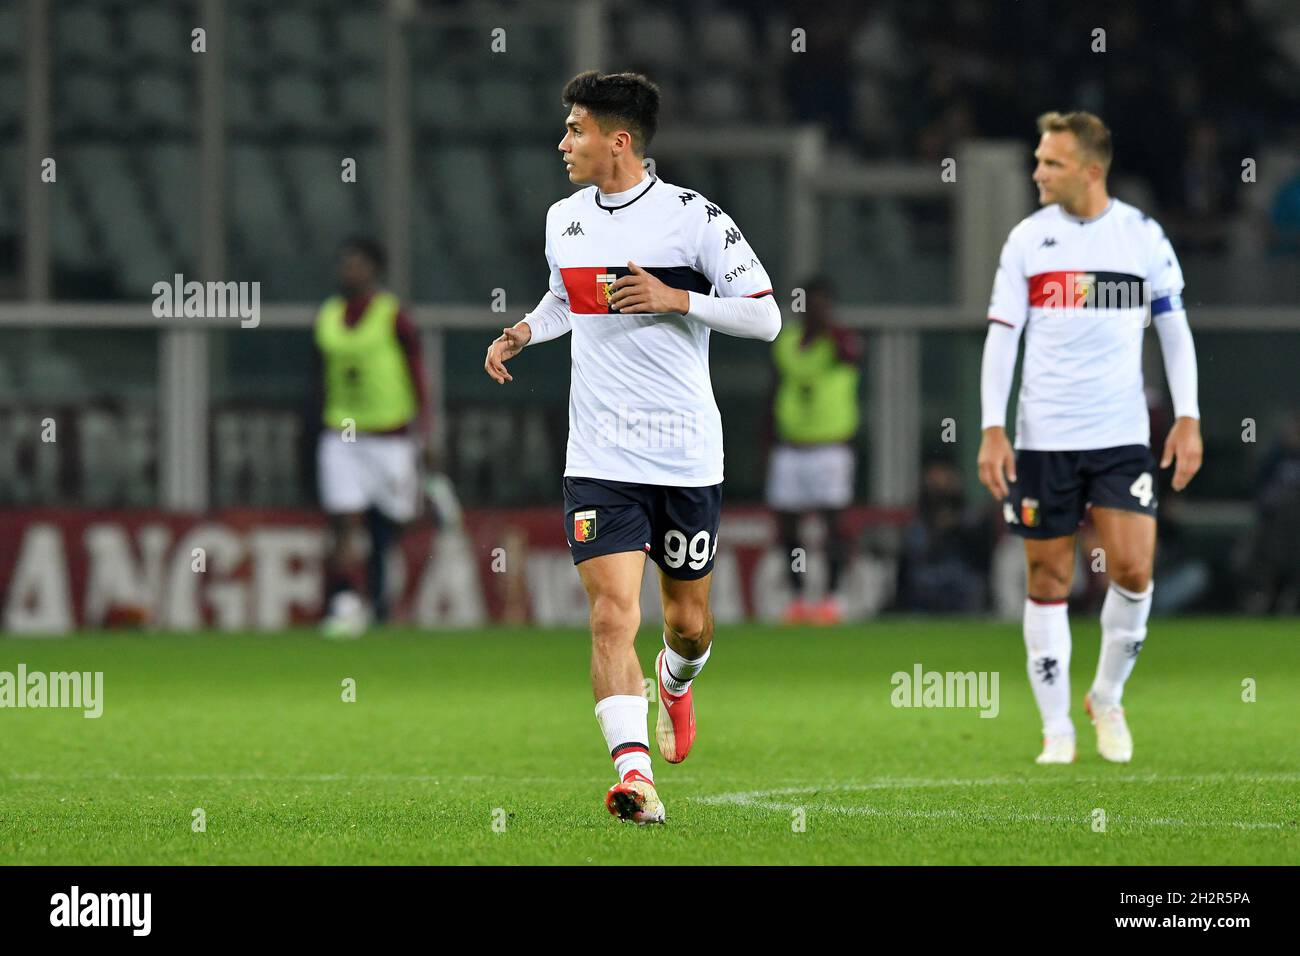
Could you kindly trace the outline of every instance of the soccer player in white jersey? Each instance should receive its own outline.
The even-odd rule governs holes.
[[[1076,530],[1089,507],[1103,547],[1110,584],[1101,612],[1102,640],[1096,676],[1084,700],[1102,758],[1123,764],[1131,759],[1132,743],[1120,697],[1147,634],[1156,534],[1156,486],[1141,368],[1144,328],[1154,321],[1177,418],[1164,444],[1160,469],[1176,462],[1171,488],[1180,492],[1198,471],[1202,458],[1195,351],[1182,301],[1183,277],[1172,246],[1155,220],[1107,193],[1106,178],[1112,155],[1109,129],[1092,113],[1050,113],[1040,116],[1034,180],[1043,207],[1013,228],[1002,250],[993,290],[981,375],[983,437],[978,457],[980,480],[1003,505],[1005,522],[1025,541],[1028,580],[1023,625],[1030,681],[1043,721],[1044,746],[1037,763],[1073,763],[1076,752],[1069,696],[1070,635],[1066,601],[1073,572]],[[1013,453],[1005,432],[1006,410],[1021,333],[1026,343]]]
[[[595,711],[619,780],[606,794],[606,807],[617,817],[640,824],[663,822],[664,812],[653,781],[642,671],[633,645],[640,621],[639,594],[647,555],[659,566],[665,644],[655,662],[658,685],[657,745],[670,764],[686,759],[696,734],[691,684],[709,657],[714,627],[708,595],[720,517],[723,455],[721,422],[710,384],[708,354],[711,331],[772,342],[782,321],[767,273],[739,228],[725,212],[698,192],[662,181],[646,169],[642,159],[656,128],[660,91],[642,75],[585,72],[572,79],[563,90],[567,132],[559,144],[570,183],[587,186],[549,208],[544,239],[551,287],[533,311],[491,343],[484,368],[498,384],[513,380],[504,363],[525,348],[571,332],[571,383],[564,491],[568,545],[589,598]]]

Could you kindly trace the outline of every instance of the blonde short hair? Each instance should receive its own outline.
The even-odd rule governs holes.
[[[1108,173],[1113,155],[1111,136],[1110,131],[1099,117],[1089,112],[1079,111],[1064,113],[1050,111],[1039,116],[1037,120],[1039,133],[1058,132],[1070,132],[1074,134],[1082,151],[1100,163],[1103,168],[1103,174]]]

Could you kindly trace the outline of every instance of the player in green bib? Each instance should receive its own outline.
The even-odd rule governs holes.
[[[767,481],[768,502],[776,514],[780,539],[787,556],[801,547],[800,525],[805,514],[822,514],[827,530],[827,579],[821,600],[812,603],[804,597],[805,563],[793,555],[789,575],[792,597],[783,618],[788,622],[835,623],[844,614],[838,592],[851,550],[843,525],[843,511],[852,501],[855,469],[853,442],[859,426],[858,386],[861,349],[857,336],[833,323],[833,290],[828,280],[820,277],[806,284],[807,312],[786,323],[772,348],[776,379],[772,408],[772,442]]]
[[[328,298],[318,311],[314,332],[319,372],[320,435],[317,456],[320,497],[333,531],[327,562],[325,632],[331,636],[358,636],[371,618],[386,619],[383,559],[400,526],[417,516],[419,496],[418,451],[431,449],[431,420],[417,332],[394,295],[379,287],[385,260],[381,246],[371,240],[360,238],[344,242],[339,259],[339,293]],[[363,522],[368,522],[371,538],[369,573],[361,561],[360,535]],[[370,608],[360,596],[369,590]]]

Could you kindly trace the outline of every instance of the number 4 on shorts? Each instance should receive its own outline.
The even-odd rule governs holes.
[[[1149,507],[1154,494],[1152,475],[1148,472],[1142,472],[1130,487],[1129,491],[1139,502],[1143,508]]]

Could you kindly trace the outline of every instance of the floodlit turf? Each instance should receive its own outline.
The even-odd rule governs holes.
[[[646,830],[612,820],[602,802],[613,775],[591,707],[586,636],[578,631],[382,632],[351,643],[331,643],[305,632],[274,636],[88,636],[65,640],[0,639],[0,670],[103,670],[105,708],[97,721],[73,711],[0,709],[0,864],[500,863],[621,864],[746,863],[947,863],[1292,864],[1300,862],[1300,629],[1295,620],[1155,620],[1125,700],[1135,740],[1135,760],[1125,767],[1102,762],[1080,704],[1097,658],[1098,623],[1076,616],[1072,695],[1081,754],[1074,766],[1038,767],[1032,761],[1041,744],[1017,624],[906,619],[833,629],[723,628],[696,691],[700,734],[690,759],[677,767],[654,761],[668,825]],[[902,709],[891,706],[891,675],[920,662],[927,671],[1000,671],[999,716],[985,720],[973,709]],[[648,674],[659,640],[647,629],[638,648]],[[1244,678],[1256,680],[1257,702],[1242,702]],[[345,678],[356,680],[356,702],[341,701]],[[206,832],[191,829],[196,807],[205,814]]]

